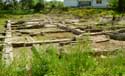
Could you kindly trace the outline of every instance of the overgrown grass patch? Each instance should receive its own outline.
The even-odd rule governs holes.
[[[9,14],[13,15],[11,14],[16,15],[24,15],[29,14],[33,14],[33,10],[0,10],[0,14]]]
[[[114,10],[110,9],[101,9],[97,8],[99,9],[95,8],[67,8],[67,10],[62,12],[63,13],[67,14],[71,14],[75,16],[80,17],[89,16],[87,17],[95,16],[99,16],[112,15],[122,15]],[[123,13],[122,12],[122,14],[123,14]]]
[[[76,46],[70,47],[71,48],[67,50],[69,51],[73,51],[67,54],[67,53],[62,54],[60,58],[58,54],[56,52],[60,50],[56,47],[52,45],[48,46],[44,47],[46,46],[39,47],[41,46],[36,46],[32,47],[32,58],[30,62],[27,59],[28,56],[26,52],[24,51],[27,51],[22,49],[22,51],[23,51],[18,60],[14,60],[13,65],[12,63],[9,67],[5,67],[0,61],[0,75],[3,76],[26,76],[30,74],[28,73],[32,73],[29,75],[36,76],[117,76],[122,75],[124,76],[125,72],[125,61],[124,63],[125,52],[123,52],[123,50],[114,56],[107,56],[106,58],[94,57],[88,53],[92,50],[90,45],[88,41],[82,41],[86,44],[82,45],[80,45],[81,43]],[[26,67],[27,65],[28,64],[32,64],[30,65],[31,69],[31,72],[28,71]]]
[[[0,76],[28,76],[29,74],[29,73],[33,76],[124,76],[125,74],[125,58],[125,54],[124,52],[120,52],[112,56],[108,56],[104,58],[96,57],[93,56],[88,53],[91,52],[92,52],[91,42],[87,39],[89,38],[84,38],[84,40],[83,41],[79,41],[75,46],[70,45],[66,48],[66,51],[70,51],[71,52],[67,53],[58,54],[59,50],[58,45],[56,47],[52,45],[48,46],[32,47],[32,55],[29,57],[30,54],[28,53],[26,47],[22,48],[18,50],[17,49],[14,51],[22,51],[18,54],[18,58],[15,58],[13,63],[9,66],[5,67],[7,66],[3,64],[1,60],[0,63]],[[109,10],[110,11],[99,9],[100,10],[94,9],[77,9],[73,8],[68,10],[63,12],[63,13],[67,14],[71,14],[75,16],[81,17],[86,16],[97,15],[95,14],[102,15],[109,15],[113,13],[115,11]],[[3,28],[5,24],[4,22],[9,19],[17,20],[20,19],[26,19],[26,17],[31,18],[32,15],[9,15],[3,14],[5,15],[1,15],[0,22],[0,26],[1,30]],[[27,70],[27,67],[25,66],[31,67],[30,70],[32,71]],[[35,16],[39,16],[41,14],[35,14]],[[29,59],[31,56],[31,60]],[[124,48],[123,50],[120,51],[124,51]]]

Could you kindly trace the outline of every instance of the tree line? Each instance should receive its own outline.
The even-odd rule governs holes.
[[[63,7],[63,2],[58,2],[60,1],[53,0],[49,2],[48,2],[44,0],[0,0],[0,10],[28,10],[32,9],[37,12],[38,12],[46,7],[49,8]]]
[[[0,0],[0,9],[3,10],[9,10],[22,9],[34,9],[38,10],[44,8],[44,0]]]
[[[33,10],[37,12],[38,11],[39,13],[40,10],[45,8],[46,7],[52,8],[59,7],[57,8],[63,7],[63,2],[55,1],[57,0],[52,0],[51,2],[47,2],[44,0],[0,0],[0,10],[26,10],[35,9]],[[125,0],[111,0],[112,9],[113,8],[114,8],[121,12],[121,11],[125,11]]]
[[[118,9],[120,12],[125,11],[125,0],[118,0]]]
[[[110,0],[110,4],[111,8],[112,8],[120,12],[124,12],[125,10],[125,0]]]

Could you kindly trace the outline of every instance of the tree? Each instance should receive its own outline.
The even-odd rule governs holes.
[[[36,12],[40,12],[40,10],[44,9],[45,5],[44,4],[44,0],[39,0],[39,1],[34,7],[34,11]]]
[[[3,6],[4,8],[2,9],[10,10],[8,9],[13,9],[12,0],[4,0],[4,5]]]
[[[8,10],[12,10],[15,9],[13,10],[17,9],[21,9],[22,10],[27,9],[28,10],[33,9],[37,12],[41,12],[39,11],[44,8],[44,0],[0,0],[0,9],[6,10],[4,9]]]
[[[110,5],[111,7],[116,9],[118,9],[116,10],[120,12],[125,11],[125,0],[111,0]]]
[[[3,9],[3,0],[0,0],[0,9]]]
[[[118,0],[118,8],[119,12],[121,12],[125,11],[125,1],[123,0]]]
[[[12,0],[13,9],[18,9],[19,8],[19,4],[17,0]]]
[[[118,0],[111,0],[109,3],[110,7],[115,8],[113,9],[117,9],[118,5]]]
[[[30,9],[34,7],[34,0],[22,0],[20,1],[22,9]]]

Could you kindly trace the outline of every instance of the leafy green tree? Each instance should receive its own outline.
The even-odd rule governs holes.
[[[120,12],[125,11],[125,0],[111,0],[110,3],[110,5],[111,7],[116,9]]]
[[[44,0],[39,0],[39,1],[34,7],[34,11],[36,12],[40,12],[40,10],[44,9],[45,5],[44,4]]]
[[[0,9],[3,9],[3,0],[0,0]]]
[[[118,0],[111,0],[109,5],[113,8],[115,8],[115,10],[118,6]]]
[[[22,0],[20,1],[22,9],[29,9],[33,8],[34,4],[34,0]]]
[[[118,8],[119,12],[125,11],[125,0],[118,0]]]
[[[12,0],[13,9],[19,9],[19,4],[17,0]]]
[[[3,7],[5,7],[2,9],[10,10],[8,9],[13,9],[13,5],[12,0],[5,0],[4,3]]]

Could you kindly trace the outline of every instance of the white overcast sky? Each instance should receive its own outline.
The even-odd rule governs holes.
[[[64,1],[62,0],[56,0],[59,1]],[[51,0],[46,0],[49,1],[53,1]]]

